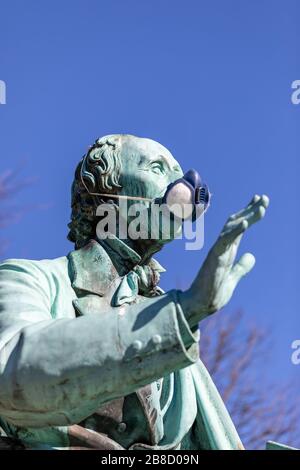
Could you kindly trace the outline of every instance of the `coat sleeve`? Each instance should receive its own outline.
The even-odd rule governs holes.
[[[120,308],[101,312],[101,315],[87,315],[72,319],[66,318],[54,319],[51,314],[53,295],[49,275],[38,262],[11,260],[0,265],[0,416],[13,426],[28,427],[63,426],[79,422],[94,412],[104,402],[129,394],[140,387],[172,372],[194,363],[198,358],[198,337],[189,328],[177,298],[177,291],[173,290],[159,297],[148,299],[138,304],[124,305]]]

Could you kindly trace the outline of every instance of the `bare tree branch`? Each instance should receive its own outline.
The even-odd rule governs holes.
[[[250,325],[245,315],[240,311],[233,315],[223,312],[207,319],[201,326],[200,355],[212,376],[224,400],[246,448],[251,449],[263,449],[267,440],[273,440],[296,447],[300,448],[300,400],[293,391],[297,389],[287,382],[279,386],[269,383],[264,373],[271,345],[266,334],[255,325]]]

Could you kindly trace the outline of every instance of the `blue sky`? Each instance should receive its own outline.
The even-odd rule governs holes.
[[[195,166],[209,184],[214,197],[206,219],[204,250],[197,252],[185,252],[183,242],[177,241],[166,248],[159,258],[169,270],[164,276],[162,285],[165,289],[189,286],[228,215],[244,206],[255,193],[266,193],[272,202],[265,220],[247,232],[240,250],[253,252],[257,260],[255,268],[241,283],[224,315],[242,307],[248,319],[267,329],[274,342],[268,367],[278,383],[286,376],[299,381],[300,367],[291,365],[291,341],[300,338],[299,285],[299,143],[300,107],[291,103],[291,83],[300,77],[299,43],[300,39],[299,17],[300,5],[297,1],[255,0],[251,1],[193,0],[109,1],[81,0],[49,2],[2,0],[0,7],[0,79],[7,83],[7,104],[0,106],[0,172],[23,165],[20,179],[33,176],[36,182],[15,195],[14,203],[29,209],[18,223],[5,229],[2,236],[10,240],[5,257],[50,258],[65,254],[73,248],[66,238],[70,209],[70,187],[76,163],[96,137],[111,133],[129,133],[152,138],[168,147],[186,170]]]

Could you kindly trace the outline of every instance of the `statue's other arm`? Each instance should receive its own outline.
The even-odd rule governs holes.
[[[53,319],[53,303],[56,295],[49,283],[48,276],[37,262],[23,261],[9,261],[0,265],[0,416],[12,424],[22,427],[42,427],[52,425],[66,425],[77,422],[93,413],[102,403],[127,394],[175,370],[193,364],[198,358],[197,336],[192,333],[186,321],[177,298],[177,291],[171,291],[160,297],[146,300],[142,303],[124,306],[119,309],[104,311],[96,315],[87,315],[76,318]]]

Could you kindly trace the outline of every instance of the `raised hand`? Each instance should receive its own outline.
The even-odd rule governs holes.
[[[269,201],[268,197],[255,195],[246,208],[229,217],[223,228],[219,237],[211,249],[197,276],[192,285],[189,289],[181,294],[181,301],[189,322],[191,326],[195,326],[200,320],[224,307],[230,299],[240,279],[252,269],[255,263],[255,257],[250,253],[246,253],[235,263],[237,251],[243,235],[249,227],[264,217]]]

